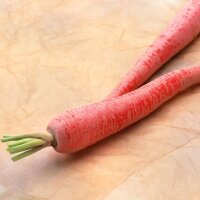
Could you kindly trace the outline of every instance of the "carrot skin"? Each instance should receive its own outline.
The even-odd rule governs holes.
[[[74,152],[80,150],[93,144],[125,128],[148,115],[156,109],[162,104],[171,98],[179,92],[192,85],[200,82],[200,66],[194,66],[175,71],[162,76],[132,92],[121,96],[86,106],[68,111],[52,120],[48,125],[47,130],[52,133],[55,137],[57,144],[54,148],[57,152],[64,153]]]
[[[146,51],[120,82],[106,99],[119,96],[134,90],[140,86],[153,74],[171,58],[186,46],[199,34],[200,30],[200,0],[190,0],[186,5],[177,15],[168,26],[165,31],[163,31],[153,43]]]

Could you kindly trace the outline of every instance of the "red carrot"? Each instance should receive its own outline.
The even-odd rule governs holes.
[[[69,111],[51,121],[48,127],[48,131],[54,135],[57,142],[57,146],[55,146],[55,150],[62,153],[77,151],[93,144],[115,133],[141,119],[148,115],[162,104],[179,92],[192,85],[200,82],[200,66],[191,67],[172,72],[167,74],[149,83],[134,91],[116,98],[106,100],[87,106]]]
[[[90,105],[69,111],[51,121],[48,126],[48,135],[43,133],[17,136],[3,136],[2,142],[6,142],[15,141],[8,145],[8,151],[12,154],[20,153],[11,159],[18,160],[44,148],[48,146],[53,146],[55,150],[62,153],[73,152],[80,150],[93,144],[117,132],[150,114],[162,104],[171,98],[179,92],[192,85],[200,82],[200,66],[191,67],[169,73],[149,83],[134,91],[128,92],[138,87],[148,78],[162,65],[191,41],[200,32],[200,0],[193,0],[188,3],[171,24],[164,33],[159,36],[154,43],[146,52],[144,56],[138,61],[136,65],[122,81],[109,97],[109,99]]]
[[[106,99],[119,96],[126,93],[138,88],[140,86],[154,73],[165,63],[187,45],[199,34],[200,30],[200,0],[190,0],[186,5],[178,14],[169,25],[165,31],[161,33],[158,37],[131,69],[129,71],[127,74],[116,87],[112,92]]]
[[[11,153],[25,152],[14,157],[13,160],[18,160],[39,150],[47,146],[52,145],[56,151],[61,153],[74,152],[80,150],[93,144],[123,129],[148,115],[162,104],[171,98],[179,92],[192,85],[200,82],[200,66],[194,66],[172,72],[162,76],[136,90],[124,95],[114,98],[76,109],[68,111],[52,120],[49,124],[47,129],[50,134],[37,134],[18,136],[6,136],[1,140],[4,142],[15,140],[14,144],[9,145],[8,151]]]

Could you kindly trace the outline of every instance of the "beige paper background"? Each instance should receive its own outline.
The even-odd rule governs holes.
[[[56,0],[52,1],[44,0],[27,1],[17,0],[0,0],[0,133],[16,134],[45,131],[48,121],[60,112],[69,109],[98,101],[108,94],[146,48],[164,28],[186,1],[176,0],[125,0],[121,1],[113,0]],[[44,150],[29,158],[13,163],[5,150],[5,146],[0,143],[0,186],[1,199],[20,199],[79,200],[83,199],[92,200],[110,200],[123,199],[154,200],[158,199],[197,200],[200,196],[200,105],[200,86],[194,86],[171,100],[150,116],[118,134],[94,146],[74,155],[63,155],[57,153],[51,148]],[[200,64],[199,50],[200,46],[200,41],[198,37],[193,43],[162,68],[154,77],[188,65]]]

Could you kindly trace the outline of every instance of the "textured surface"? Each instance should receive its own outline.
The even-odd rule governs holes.
[[[44,1],[0,0],[0,126],[1,133],[15,134],[44,131],[49,120],[65,110],[95,102],[106,96],[142,53],[186,1],[176,0],[162,0],[147,1],[126,0],[122,1],[106,0],[84,0],[66,0]],[[0,174],[0,185],[5,188],[0,190],[0,194],[4,195],[4,199],[13,199],[13,195],[19,195],[15,199],[47,199],[51,200],[70,199],[76,200],[83,199],[96,200],[134,199],[145,200],[164,199],[197,200],[200,195],[200,109],[199,105],[200,93],[200,86],[195,86],[184,92],[163,106],[149,117],[125,130],[121,133],[81,152],[71,155],[58,154],[50,148],[22,161],[15,163],[11,162],[4,145],[0,144],[1,151]],[[200,63],[199,53],[200,41],[199,36],[194,42],[160,70],[154,77],[158,76],[169,71],[187,66]]]

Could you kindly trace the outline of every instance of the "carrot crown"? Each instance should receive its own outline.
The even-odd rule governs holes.
[[[16,161],[28,156],[46,147],[51,146],[53,145],[54,141],[52,134],[48,133],[32,133],[34,134],[30,134],[15,136],[10,136],[4,135],[2,139],[1,138],[1,142],[7,142],[8,147],[7,150],[10,154],[14,154],[14,155],[11,159],[14,161]]]

